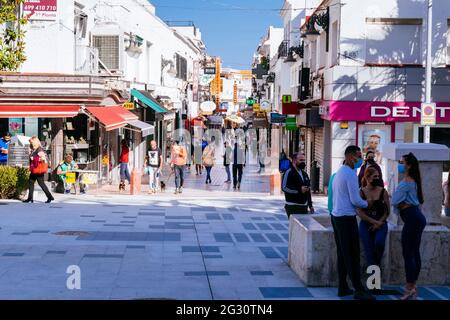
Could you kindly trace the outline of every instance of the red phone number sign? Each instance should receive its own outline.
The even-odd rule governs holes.
[[[55,20],[57,17],[57,0],[29,0],[24,2],[23,7],[24,15],[28,17],[29,19],[34,20]]]

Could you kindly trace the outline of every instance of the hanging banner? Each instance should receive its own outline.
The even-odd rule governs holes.
[[[193,76],[193,90],[192,88],[193,96],[193,102],[198,102],[199,100],[199,72],[200,66],[199,61],[194,61]]]
[[[24,2],[23,6],[23,10],[24,16],[28,17],[31,20],[49,20],[49,21],[57,19],[57,0],[29,0]]]

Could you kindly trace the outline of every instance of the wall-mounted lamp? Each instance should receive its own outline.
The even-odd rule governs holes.
[[[348,122],[344,121],[346,122],[341,122],[340,125],[340,129],[348,129],[349,127],[349,126]]]

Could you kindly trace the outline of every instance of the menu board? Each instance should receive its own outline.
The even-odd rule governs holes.
[[[10,144],[8,150],[8,159],[7,163],[9,166],[28,167],[30,163],[29,152],[29,147],[27,146],[19,146]]]

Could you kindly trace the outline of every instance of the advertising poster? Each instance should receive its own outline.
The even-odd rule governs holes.
[[[31,20],[57,20],[57,0],[28,0],[24,2],[23,7],[24,16],[26,16]]]

